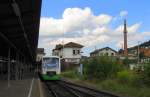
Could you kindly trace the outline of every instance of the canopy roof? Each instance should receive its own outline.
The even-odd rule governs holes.
[[[17,52],[23,57],[31,61],[35,61],[37,45],[38,43],[39,27],[41,8],[41,0],[0,0],[0,56],[2,56],[7,57],[8,53],[8,49],[11,48],[11,57],[14,58],[15,58],[16,51]]]

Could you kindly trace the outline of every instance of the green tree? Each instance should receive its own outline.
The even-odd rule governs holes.
[[[88,63],[86,63],[84,64],[86,69],[85,68],[86,76],[89,78],[104,79],[109,78],[115,76],[120,69],[121,65],[118,64],[115,58],[107,56],[103,56],[99,57],[96,57],[89,60]]]
[[[143,77],[144,83],[150,85],[150,62],[146,64],[145,64],[143,73]]]
[[[144,52],[140,52],[139,57],[141,59],[145,57]]]

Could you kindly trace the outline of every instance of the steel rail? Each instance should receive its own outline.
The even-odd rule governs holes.
[[[68,86],[69,88],[76,90],[76,91],[83,92],[83,93],[87,93],[88,92],[89,95],[95,94],[95,95],[93,95],[94,97],[100,97],[96,95],[103,95],[102,97],[104,96],[106,96],[106,97],[122,97],[122,96],[119,96],[105,91],[100,91],[92,88],[87,87],[70,82],[67,81],[67,82],[63,80],[59,81],[62,82],[64,85]],[[85,92],[86,91],[86,92]],[[89,91],[89,92],[88,92]]]
[[[66,86],[61,84],[57,82],[57,84],[58,84],[62,87],[63,87],[72,94],[77,97],[83,97],[81,96],[71,89]]]
[[[83,97],[83,96],[78,95],[77,93],[75,93],[76,92],[64,86],[60,85],[58,82],[46,82],[46,85],[48,87],[48,90],[51,92],[52,95],[55,97],[68,97],[67,95],[69,94],[70,96],[69,97]],[[57,90],[59,88],[66,92],[62,92],[62,91],[61,92],[58,92],[58,90]],[[53,85],[56,85],[55,88],[54,87],[52,88],[52,86],[51,86],[53,84]],[[66,93],[67,93],[66,96],[63,96]],[[62,92],[62,93],[61,92]],[[62,95],[62,96],[61,95]]]
[[[50,93],[51,91],[51,94],[55,97],[59,97],[56,92],[52,89],[50,85],[46,82],[46,85],[49,91]]]
[[[80,94],[81,95],[81,94],[86,96],[79,96],[79,97],[98,97],[86,91],[85,93],[85,92],[79,89],[77,89],[67,85],[65,83],[63,83],[63,86],[67,87],[69,89],[73,91],[78,95]],[[78,94],[78,93],[80,93]]]

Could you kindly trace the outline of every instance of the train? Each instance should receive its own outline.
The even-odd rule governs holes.
[[[41,72],[41,76],[42,80],[47,81],[53,81],[60,80],[60,76],[59,75],[61,71],[61,67],[60,58],[56,56],[51,56],[47,57],[43,57],[42,60],[42,64],[41,68],[42,66]]]

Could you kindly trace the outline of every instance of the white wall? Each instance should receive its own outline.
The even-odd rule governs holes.
[[[117,56],[117,53],[114,51],[110,49],[104,49],[98,52],[99,53],[91,54],[91,56],[101,56],[106,55],[107,52],[108,54],[108,56],[113,56]],[[112,54],[113,52],[113,55]]]
[[[99,56],[103,55],[101,54],[106,55],[104,54],[108,53],[108,56],[112,56],[112,53],[115,54],[113,56],[116,56],[116,52],[113,51],[109,49],[105,50],[107,49],[105,49],[99,52]]]
[[[37,62],[41,61],[44,55],[45,54],[37,54],[36,60]]]
[[[82,50],[79,48],[64,48],[63,51],[63,58],[81,58],[81,54],[73,54],[73,50]]]

